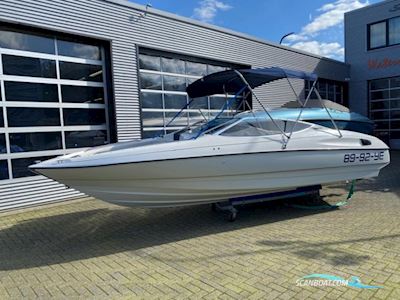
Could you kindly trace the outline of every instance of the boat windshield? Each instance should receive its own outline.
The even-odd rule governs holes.
[[[227,136],[263,136],[281,134],[281,131],[275,126],[277,125],[286,133],[290,133],[293,129],[294,132],[303,130],[311,126],[310,124],[299,122],[294,126],[296,122],[289,120],[279,120],[275,119],[275,125],[271,119],[259,118],[244,118],[239,122],[229,127],[221,132],[220,135]]]
[[[203,134],[211,134],[239,120],[236,118],[217,118],[207,122],[202,121],[180,130],[174,133],[174,140],[187,140],[195,138]]]

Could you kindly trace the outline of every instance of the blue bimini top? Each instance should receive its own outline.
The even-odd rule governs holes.
[[[242,79],[237,72],[240,72],[251,88],[254,88],[273,81],[285,78],[293,78],[314,81],[318,78],[316,74],[301,71],[285,69],[277,67],[269,67],[271,68],[247,69],[229,70],[211,74],[199,79],[188,86],[186,90],[190,98],[202,97],[217,94],[236,93],[245,87],[246,83]]]

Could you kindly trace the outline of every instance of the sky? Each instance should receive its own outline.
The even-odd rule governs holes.
[[[324,0],[197,0],[131,0],[133,2],[145,5],[149,3],[155,8],[208,23],[251,35],[265,40],[278,43],[283,35],[291,32],[295,33],[284,39],[283,44],[324,56],[344,61],[344,47],[343,16],[345,12],[382,1],[383,0],[338,0],[334,1]]]

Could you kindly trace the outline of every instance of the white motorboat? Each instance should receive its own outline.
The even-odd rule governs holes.
[[[296,120],[274,120],[265,109],[264,113],[245,112],[230,118],[221,117],[157,138],[106,145],[67,155],[39,163],[30,167],[35,171],[89,195],[105,201],[124,206],[166,207],[218,202],[235,197],[255,195],[311,185],[378,176],[380,170],[390,162],[388,146],[377,138],[361,133],[334,129]],[[274,68],[263,69],[231,70],[209,75],[189,86],[188,91],[189,96],[201,96],[215,94],[224,91],[247,91],[252,92],[254,87],[281,78],[299,78],[316,80],[316,75]]]

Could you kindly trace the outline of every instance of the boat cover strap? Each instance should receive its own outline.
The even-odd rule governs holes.
[[[187,92],[190,98],[202,97],[216,94],[235,93],[246,85],[237,73],[237,71],[241,73],[252,89],[275,80],[286,78],[293,78],[313,81],[317,80],[317,75],[313,73],[309,73],[301,71],[280,68],[278,67],[272,67],[268,68],[248,69],[228,70],[219,72],[208,75],[194,82],[187,87]]]

